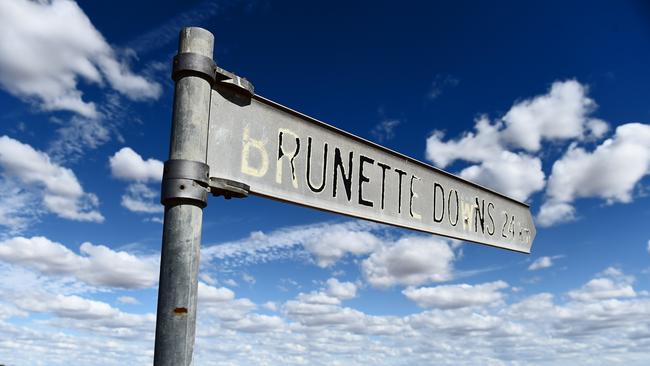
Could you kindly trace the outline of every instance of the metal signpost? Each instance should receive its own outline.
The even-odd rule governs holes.
[[[162,201],[165,211],[154,365],[187,365],[191,363],[195,332],[197,279],[201,232],[202,210],[206,205],[208,192],[228,198],[253,194],[354,217],[526,253],[530,252],[536,229],[527,205],[338,129],[255,94],[249,82],[216,66],[212,60],[213,35],[201,28],[186,28],[181,31],[178,55],[174,59],[173,78],[176,82],[170,157],[165,166],[162,189]]]

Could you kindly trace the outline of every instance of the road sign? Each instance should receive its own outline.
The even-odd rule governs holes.
[[[248,185],[251,193],[257,195],[363,219],[522,252],[529,253],[536,231],[527,205],[428,165],[390,150],[290,109],[258,95],[243,96],[218,83],[212,90],[210,113],[207,162],[211,177],[230,180]]]
[[[207,191],[229,197],[253,194],[359,218],[517,251],[529,253],[536,232],[527,205],[331,126],[257,95],[248,81],[218,67],[212,59],[214,38],[207,30],[192,27],[181,30],[178,54],[174,58],[172,73],[175,87],[169,160],[165,163],[161,191],[161,203],[165,206],[154,358],[154,366],[191,365],[195,334],[199,260],[203,208],[207,206]]]

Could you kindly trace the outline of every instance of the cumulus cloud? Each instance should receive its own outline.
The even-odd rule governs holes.
[[[586,122],[587,138],[590,139],[599,139],[605,136],[605,134],[609,131],[610,127],[607,122],[596,118],[592,118]]]
[[[29,145],[20,142],[7,136],[1,136],[0,141],[0,163],[2,178],[19,182],[27,190],[38,190],[43,206],[49,211],[63,218],[79,221],[103,222],[104,218],[96,209],[99,203],[98,199],[94,194],[85,192],[72,170],[61,166],[51,161],[48,155],[35,149]]]
[[[585,285],[578,289],[568,292],[567,296],[573,300],[585,302],[589,302],[619,298],[630,298],[638,296],[632,285],[634,278],[629,276],[625,276],[621,271],[615,268],[607,268],[600,276],[589,281]]]
[[[218,288],[204,283],[199,281],[198,286],[198,300],[201,302],[222,302],[232,300],[236,297],[233,291],[227,288],[223,287]]]
[[[576,210],[571,204],[563,202],[551,201],[545,201],[542,205],[536,217],[536,222],[543,227],[548,227],[558,223],[573,221],[576,217]]]
[[[75,334],[80,334],[74,343],[81,344],[90,337],[108,345],[108,349],[113,349],[114,340],[144,336],[151,333],[155,324],[155,314],[133,314],[125,313],[104,302],[80,294],[88,292],[95,292],[96,290],[79,284],[76,280],[58,277],[25,269],[21,264],[8,265],[0,262],[0,272],[5,280],[0,286],[0,304],[7,304],[20,310],[29,316],[27,324],[34,319],[30,313],[41,313],[49,315],[48,317],[39,317],[38,331],[34,328],[27,327],[23,329],[7,329],[1,321],[0,327],[5,335],[18,331],[25,344],[36,342],[46,344],[46,347],[27,348],[33,351],[47,353],[43,348],[56,347],[49,340],[48,331],[57,338],[62,340],[66,337],[64,329],[72,329]],[[67,353],[66,357],[53,360],[55,364],[64,363],[63,359],[70,359]],[[1,355],[7,345],[0,346]],[[12,347],[17,351],[22,347]]]
[[[568,293],[568,295],[571,299],[583,301],[589,301],[606,299],[624,297],[632,297],[636,296],[636,293],[630,284],[617,282],[609,278],[597,278],[590,281],[580,289]]]
[[[144,160],[139,154],[129,147],[124,147],[109,158],[109,163],[113,177],[128,181],[133,181],[145,183],[148,182],[159,182],[162,178],[164,165],[161,161],[151,158]]]
[[[594,151],[590,152],[574,144],[570,146],[565,154],[553,164],[552,171],[548,181],[547,196],[538,216],[540,224],[546,226],[565,221],[573,218],[573,208],[571,204],[576,198],[591,197],[596,197],[604,199],[609,203],[620,202],[626,203],[631,202],[633,190],[637,183],[650,172],[650,125],[637,123],[631,123],[618,126],[613,137],[602,142]]]
[[[67,110],[89,118],[96,118],[100,115],[94,102],[83,101],[83,94],[77,85],[80,79],[103,87],[106,82],[114,89],[133,100],[156,99],[161,93],[160,85],[132,73],[127,63],[118,59],[117,54],[93,25],[81,8],[74,1],[64,0],[38,1],[14,0],[0,2],[0,67],[3,71],[0,75],[0,86],[12,94],[22,99],[35,102],[44,110]]]
[[[301,225],[278,229],[267,233],[259,231],[252,232],[249,237],[238,240],[222,243],[207,243],[202,246],[201,259],[205,264],[216,259],[220,268],[229,268],[284,259],[297,258],[308,260],[314,256],[317,262],[324,266],[328,265],[336,258],[340,259],[348,250],[353,253],[366,253],[371,249],[367,248],[381,241],[373,238],[372,232],[383,227],[375,223],[360,221],[348,221],[341,223],[323,223],[308,225]],[[334,239],[338,237],[345,238],[345,233],[369,233],[364,235],[353,235],[349,237],[359,239],[359,243],[342,243]],[[327,248],[318,242],[320,238],[325,238],[329,234],[333,234],[327,242],[333,245],[334,249]],[[309,246],[313,251],[305,250]]]
[[[492,122],[485,116],[479,117],[475,123],[475,132],[467,132],[457,139],[445,140],[443,131],[434,131],[427,140],[426,157],[439,167],[444,168],[458,159],[475,164],[460,171],[461,177],[474,181],[519,200],[525,201],[534,193],[543,189],[546,183],[540,157],[532,155],[539,151],[543,141],[582,140],[601,138],[608,131],[609,125],[604,121],[590,117],[597,104],[587,96],[587,88],[575,80],[555,81],[547,93],[515,103],[506,114]]]
[[[323,293],[301,294],[296,299],[287,301],[283,307],[283,311],[288,317],[296,320],[302,324],[309,326],[332,326],[356,323],[364,315],[360,312],[349,308],[341,308],[339,300]]]
[[[163,172],[164,165],[161,161],[151,158],[144,160],[139,154],[129,147],[124,147],[108,158],[112,176],[119,179],[131,182],[127,187],[121,199],[121,205],[130,211],[140,213],[148,213],[150,214],[163,212],[164,208],[158,201],[159,195],[158,189],[153,189],[146,183],[156,183],[161,181]]]
[[[553,262],[553,258],[548,256],[538,257],[533,263],[531,263],[527,269],[532,271],[551,267],[554,263]]]
[[[606,129],[603,121],[594,122],[589,116],[597,107],[594,101],[587,97],[587,88],[575,80],[561,81],[554,82],[547,94],[539,96],[516,103],[502,118],[505,123],[505,128],[501,138],[509,145],[534,152],[540,150],[542,139],[557,140],[578,139],[584,137],[587,128],[595,134],[603,134]]]
[[[140,304],[140,303],[136,298],[129,296],[121,296],[117,298],[118,302],[124,304],[135,305]]]
[[[143,288],[153,286],[158,278],[158,260],[154,257],[139,257],[123,251],[115,251],[105,246],[92,244],[87,242],[80,246],[79,254],[75,253],[62,244],[52,241],[47,238],[38,236],[33,238],[17,237],[0,241],[0,259],[6,263],[17,264],[40,271],[45,274],[67,276],[73,276],[79,280],[90,285],[125,288]]]
[[[526,154],[518,154],[507,151],[503,151],[485,160],[481,164],[468,167],[462,170],[459,174],[462,178],[475,182],[503,193],[518,200],[525,201],[532,194],[543,189],[545,184],[545,176],[542,170],[542,164],[540,159]]]
[[[340,282],[335,278],[331,278],[326,281],[327,287],[326,293],[330,296],[334,297],[340,300],[345,300],[354,298],[357,294],[357,287],[354,283],[348,282]]]
[[[69,296],[57,295],[52,298],[46,300],[34,298],[30,298],[19,300],[18,303],[22,309],[34,312],[50,312],[55,314],[60,317],[76,319],[91,319],[112,317],[118,314],[119,310],[112,307],[108,304],[98,301],[86,299],[75,295]]]
[[[596,108],[595,102],[587,96],[587,88],[575,80],[555,81],[547,93],[515,103],[505,115],[492,122],[485,116],[478,118],[475,125],[476,132],[467,132],[458,140],[442,141],[444,134],[440,131],[434,131],[427,141],[427,158],[442,168],[458,159],[474,162],[483,161],[505,149],[523,149],[531,153],[539,151],[543,140],[569,140],[601,137],[608,131],[608,123],[590,116]]]
[[[146,185],[141,183],[130,184],[126,189],[126,193],[121,197],[121,205],[129,210],[133,212],[146,213],[161,213],[165,210],[158,200],[159,198],[159,192],[152,189]]]
[[[400,239],[392,245],[383,246],[374,252],[362,262],[362,271],[368,283],[375,287],[386,288],[398,284],[414,286],[430,282],[437,282],[446,281],[452,279],[453,263],[456,256],[446,241],[435,237],[405,237]]]
[[[426,140],[426,158],[431,161],[440,168],[444,168],[455,161],[460,159],[471,162],[480,162],[488,160],[493,156],[498,155],[503,151],[500,140],[500,130],[503,124],[491,124],[487,117],[482,116],[476,120],[475,125],[476,132],[467,132],[460,138],[456,140],[443,141],[444,137],[443,131],[434,131],[430,137]]]
[[[507,283],[503,281],[494,282],[475,285],[462,284],[456,285],[444,285],[433,287],[427,287],[417,288],[409,287],[401,292],[410,300],[415,302],[418,306],[426,308],[455,309],[474,306],[496,305],[501,303],[503,298],[503,294],[500,290],[508,287]]]
[[[539,364],[565,365],[610,363],[640,366],[646,364],[649,330],[646,322],[650,314],[650,299],[632,288],[637,295],[604,294],[601,289],[631,287],[633,280],[619,269],[609,268],[592,279],[610,279],[615,286],[594,285],[591,281],[561,297],[546,293],[534,293],[527,297],[506,298],[507,283],[500,281],[471,285],[450,285],[404,290],[427,309],[409,314],[391,315],[372,315],[359,309],[342,306],[341,300],[327,294],[328,283],[320,291],[300,294],[278,305],[263,305],[267,309],[278,309],[277,315],[272,316],[258,313],[256,304],[248,299],[238,299],[218,290],[215,302],[202,302],[198,312],[197,345],[194,358],[196,363],[209,364],[217,350],[235,364],[330,365],[342,364],[369,365],[418,365],[435,359],[436,363],[457,365],[508,364],[520,359]],[[14,316],[29,317],[15,321],[0,321],[0,329],[7,340],[0,342],[0,357],[38,362],[32,354],[52,356],[51,364],[67,364],[71,358],[81,359],[88,364],[127,364],[133,360],[151,363],[150,347],[155,327],[155,316],[151,314],[128,314],[100,301],[75,294],[60,294],[53,290],[45,294],[30,281],[19,281],[4,271],[7,266],[0,263],[0,274],[7,280],[0,282],[0,318]],[[600,288],[601,294],[587,298],[567,295],[587,288]],[[455,291],[454,299],[463,299],[454,303],[447,302],[445,295]],[[38,275],[41,286],[50,283],[53,279]],[[43,313],[50,317],[29,318],[30,313]],[[103,353],[93,354],[95,348],[101,348]]]
[[[477,119],[475,126],[476,132],[468,132],[456,140],[443,141],[445,135],[440,131],[435,131],[427,140],[426,157],[439,167],[444,168],[457,160],[462,160],[476,164],[468,166],[459,173],[461,177],[480,184],[519,200],[525,200],[532,194],[544,188],[545,182],[545,176],[540,159],[523,152],[516,153],[509,151],[504,147],[502,140],[504,122],[491,123],[487,117],[483,116]]]
[[[274,331],[280,331],[285,324],[283,319],[277,316],[271,316],[260,314],[250,314],[245,317],[234,322],[229,323],[228,326],[231,329],[247,333],[258,333]]]
[[[611,139],[607,139],[591,153],[575,145],[571,145],[563,157],[554,163],[549,181],[548,194],[550,199],[562,202],[567,202],[580,197],[599,197],[605,199],[609,202],[630,202],[632,198],[632,190],[637,182],[650,171],[650,125],[637,123],[629,123],[617,127],[615,135]]]
[[[355,255],[367,254],[373,251],[381,242],[376,236],[369,232],[363,231],[348,230],[344,228],[333,228],[333,230],[329,230],[322,233],[322,235],[306,239],[304,245],[305,249],[315,256],[317,264],[321,267],[326,267],[331,265],[348,253]]]

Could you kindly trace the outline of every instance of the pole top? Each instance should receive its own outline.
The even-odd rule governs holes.
[[[181,29],[179,37],[179,49],[178,53],[196,53],[213,59],[214,38],[213,34],[207,30],[199,27],[186,27]]]

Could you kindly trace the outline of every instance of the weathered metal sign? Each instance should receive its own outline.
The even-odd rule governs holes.
[[[249,184],[251,193],[332,212],[406,228],[528,253],[535,235],[535,228],[527,205],[338,129],[257,95],[242,97],[218,86],[212,90],[207,162],[210,167],[210,176]]]

